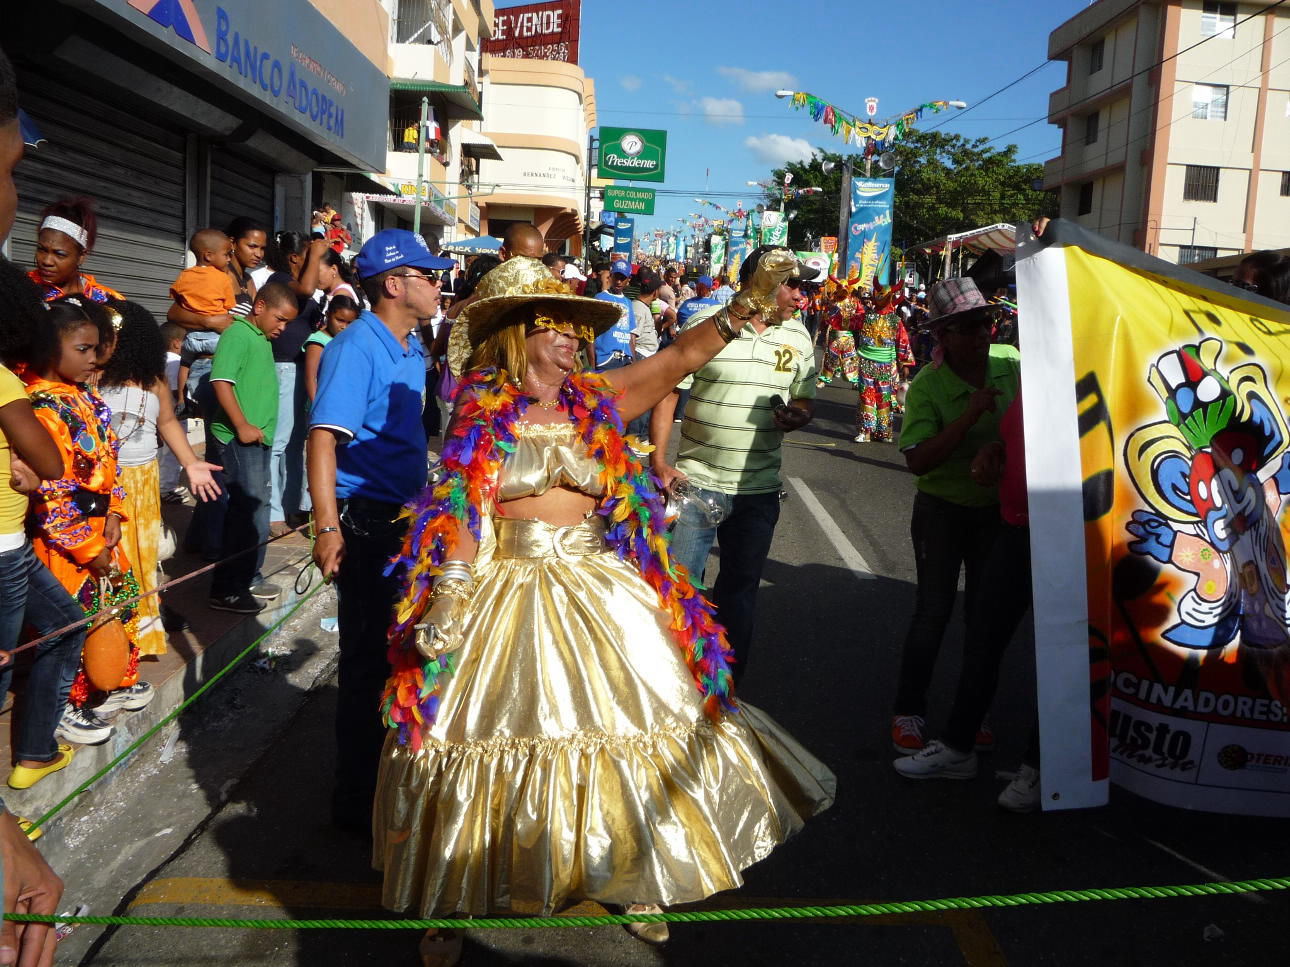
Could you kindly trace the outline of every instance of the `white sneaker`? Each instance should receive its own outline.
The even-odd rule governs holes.
[[[912,755],[895,760],[893,765],[900,774],[908,778],[919,779],[973,779],[977,773],[977,757],[975,752],[960,753],[951,749],[938,740],[932,740],[921,750]]]
[[[109,693],[100,704],[93,709],[96,715],[101,715],[120,710],[131,711],[138,711],[148,706],[157,695],[149,683],[141,681],[133,685],[116,689]]]
[[[870,442],[870,434],[866,432],[859,433],[853,438],[853,442],[860,443],[865,443]]]
[[[1039,770],[1023,763],[1017,774],[998,797],[997,802],[1000,807],[1013,812],[1022,813],[1036,811],[1040,806],[1041,799],[1040,776]]]
[[[92,710],[84,708],[68,705],[64,709],[55,731],[56,737],[82,745],[95,745],[107,741],[115,731],[113,726],[99,719]]]

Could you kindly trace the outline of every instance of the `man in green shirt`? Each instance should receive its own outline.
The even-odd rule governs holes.
[[[974,606],[980,568],[999,527],[997,487],[977,484],[971,472],[971,461],[983,444],[999,439],[999,420],[1019,390],[1020,364],[1016,357],[991,351],[992,310],[971,279],[957,278],[940,282],[929,292],[930,322],[944,358],[923,368],[909,388],[900,442],[908,467],[918,478],[911,527],[917,573],[917,598],[902,654],[901,669],[891,728],[894,749],[905,756],[923,749],[927,690],[956,596],[960,568],[965,568],[965,609]]]
[[[270,343],[297,314],[297,296],[284,285],[274,283],[259,290],[249,318],[237,317],[221,336],[213,359],[210,380],[219,407],[210,425],[217,451],[206,459],[222,467],[228,502],[224,518],[222,547],[225,558],[213,571],[209,605],[212,609],[248,614],[258,613],[264,607],[251,593],[251,586],[261,562],[258,554],[238,553],[263,543],[269,537],[270,456],[278,408],[278,382]]]

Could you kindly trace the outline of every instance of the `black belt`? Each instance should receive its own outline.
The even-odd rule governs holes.
[[[403,504],[377,500],[359,496],[342,499],[338,501],[338,508],[341,514],[348,512],[356,513],[366,517],[377,517],[391,522],[398,518],[403,508]]]

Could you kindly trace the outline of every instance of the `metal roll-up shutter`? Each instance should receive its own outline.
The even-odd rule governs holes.
[[[274,228],[274,171],[238,155],[229,149],[214,144],[210,154],[210,226],[223,229],[236,217],[245,216],[257,219],[271,235]]]
[[[39,213],[46,204],[64,197],[86,195],[97,201],[98,241],[82,267],[101,282],[149,308],[162,321],[170,304],[169,289],[185,262],[185,137],[59,83],[24,72],[19,75],[20,102],[48,140],[36,148],[29,148],[14,172],[20,201],[10,251],[15,262],[29,268],[33,265]]]

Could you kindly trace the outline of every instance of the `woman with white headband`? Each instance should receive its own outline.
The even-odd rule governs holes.
[[[92,249],[96,238],[96,221],[91,198],[59,199],[45,208],[41,215],[41,223],[35,251],[35,267],[28,275],[41,289],[46,302],[66,296],[77,295],[99,303],[125,299],[120,293],[99,283],[91,274],[81,272],[81,265]]]

